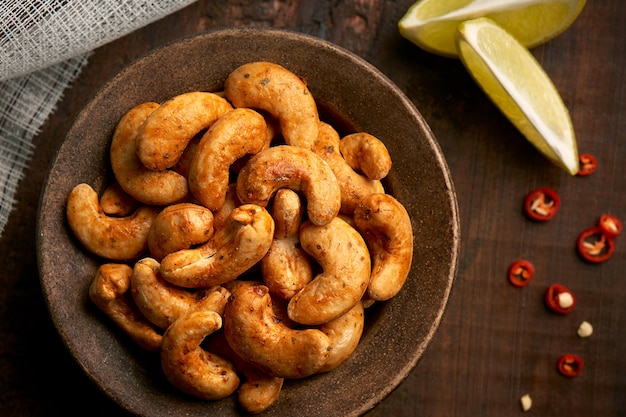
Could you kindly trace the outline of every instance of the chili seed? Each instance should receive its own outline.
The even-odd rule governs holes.
[[[520,399],[521,406],[524,412],[529,411],[532,406],[532,400],[529,394],[524,394]]]
[[[583,321],[579,326],[577,333],[579,337],[584,338],[591,336],[593,332],[593,328],[591,324],[587,321]]]
[[[567,292],[563,292],[558,294],[558,303],[561,308],[566,309],[570,307],[574,304],[574,301],[572,296],[571,293]]]

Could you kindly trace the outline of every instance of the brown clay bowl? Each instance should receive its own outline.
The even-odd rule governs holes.
[[[263,415],[270,416],[358,416],[370,410],[400,384],[415,366],[432,340],[444,312],[457,268],[460,229],[456,198],[449,171],[439,146],[418,110],[392,82],[370,64],[338,46],[308,35],[276,30],[234,29],[203,34],[181,40],[157,49],[135,62],[107,83],[78,116],[53,160],[42,192],[38,222],[38,260],[43,292],[53,321],[68,349],[85,372],[110,398],[129,411],[139,416],[231,416],[241,414],[235,395],[220,401],[201,401],[182,394],[171,386],[162,374],[158,354],[141,351],[88,300],[88,288],[97,267],[104,261],[84,251],[74,238],[66,222],[65,211],[66,197],[76,184],[85,182],[100,191],[111,178],[108,157],[109,140],[118,121],[133,105],[148,101],[161,102],[175,95],[194,90],[219,91],[228,73],[243,63],[265,59],[280,64],[304,77],[317,100],[322,117],[345,131],[356,130],[369,132],[384,141],[393,159],[393,169],[385,181],[387,191],[403,203],[411,216],[415,235],[413,265],[408,279],[400,294],[389,301],[376,304],[367,311],[367,324],[359,347],[347,361],[330,373],[286,382],[279,398]]]

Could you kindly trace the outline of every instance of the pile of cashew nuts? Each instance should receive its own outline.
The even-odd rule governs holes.
[[[407,279],[413,256],[413,231],[408,213],[400,202],[385,192],[381,181],[391,170],[391,158],[383,142],[364,131],[341,136],[331,125],[320,120],[315,101],[304,80],[282,66],[267,62],[252,62],[235,69],[226,79],[223,92],[187,92],[160,104],[149,102],[137,105],[121,118],[111,140],[110,161],[115,180],[100,195],[87,183],[78,184],[67,198],[67,219],[74,236],[87,250],[102,260],[89,289],[90,299],[141,348],[159,353],[166,380],[183,392],[201,399],[218,400],[236,393],[240,405],[248,413],[262,412],[278,398],[285,379],[301,378],[334,370],[354,352],[363,333],[365,309],[375,302],[390,299],[398,293]]]

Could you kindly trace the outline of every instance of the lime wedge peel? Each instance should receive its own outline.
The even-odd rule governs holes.
[[[410,7],[397,25],[402,36],[429,52],[453,58],[458,57],[454,39],[458,25],[464,21],[486,16],[495,21],[528,48],[532,48],[546,42],[560,34],[572,24],[584,7],[586,0],[419,0]]]
[[[550,160],[570,174],[575,176],[579,169],[578,152],[574,131],[568,111],[550,78],[528,50],[515,38],[489,18],[479,18],[463,22],[458,26],[457,47],[461,61],[468,71],[490,99],[519,131],[542,153]]]

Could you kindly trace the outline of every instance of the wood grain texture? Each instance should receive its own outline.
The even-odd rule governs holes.
[[[270,27],[290,29],[327,39],[365,58],[393,80],[418,107],[436,135],[452,172],[460,208],[462,248],[458,274],[446,314],[435,339],[413,373],[388,397],[367,416],[514,416],[522,413],[518,398],[527,393],[533,398],[533,416],[620,416],[626,414],[626,292],[622,279],[626,264],[626,237],[618,238],[616,255],[607,263],[593,266],[581,260],[573,249],[577,235],[607,212],[626,220],[626,30],[626,3],[622,0],[590,0],[577,21],[565,33],[532,51],[554,82],[571,114],[581,152],[591,152],[599,159],[599,171],[588,177],[571,177],[548,163],[504,118],[471,79],[459,61],[427,54],[400,36],[395,25],[413,1],[317,0],[290,1],[210,0],[198,2],[166,18],[96,50],[89,63],[35,139],[36,150],[16,196],[17,203],[0,242],[0,256],[4,269],[0,277],[0,416],[80,415],[88,403],[91,416],[127,415],[93,385],[64,348],[49,318],[39,284],[35,253],[35,222],[39,193],[52,155],[76,115],[102,84],[136,58],[158,46],[183,36],[224,27]],[[562,199],[562,209],[552,221],[541,225],[524,218],[520,203],[527,192],[542,185],[557,189]],[[577,310],[567,316],[552,315],[542,304],[543,291],[554,281],[567,285],[578,298]],[[532,260],[537,272],[529,286],[519,290],[506,283],[506,269],[517,257]],[[556,373],[556,359],[564,352],[578,353],[586,362],[581,376],[569,380]],[[594,335],[580,340],[575,331],[583,319],[594,324]]]

